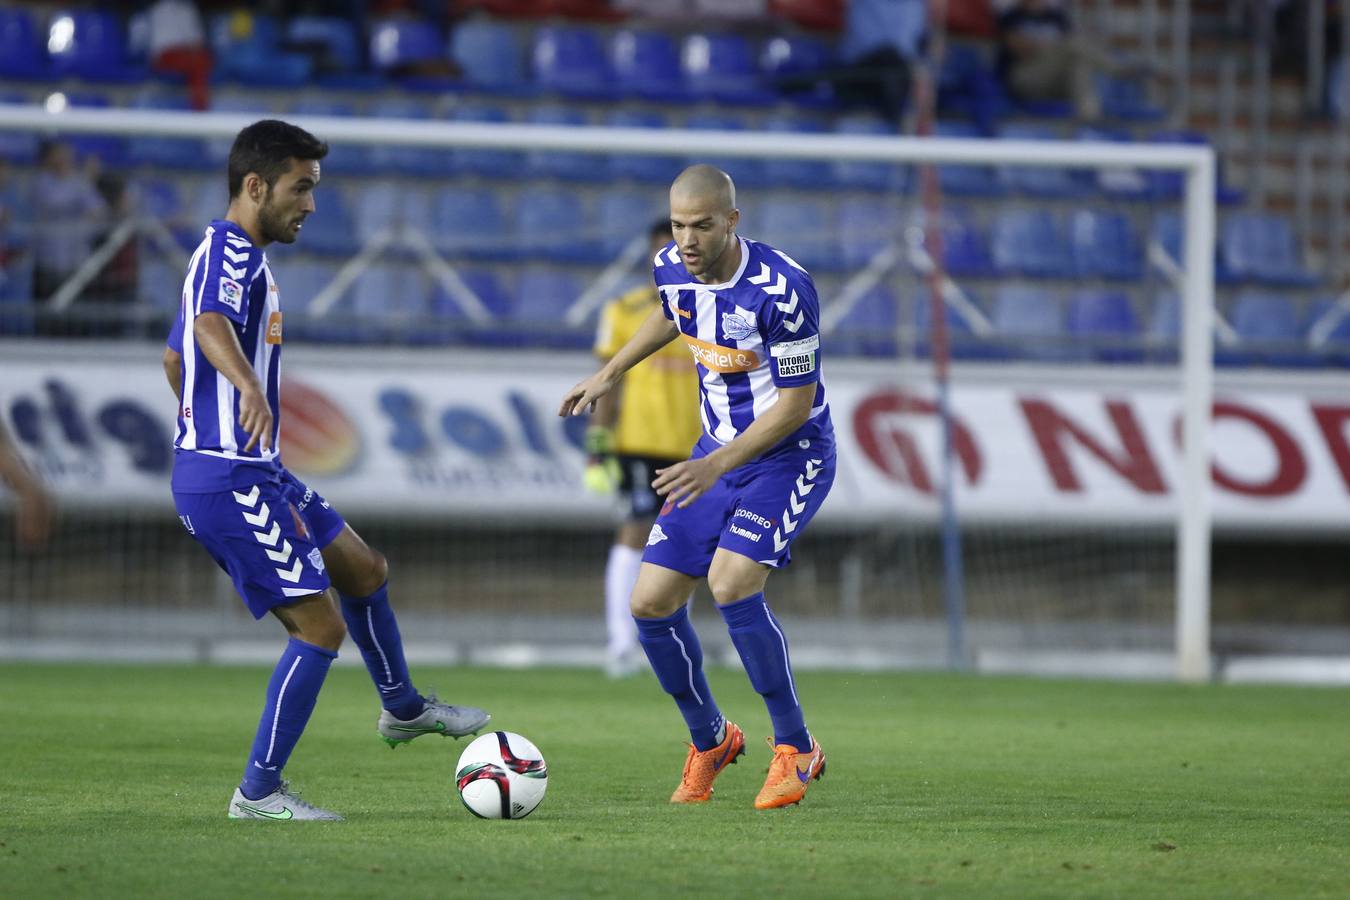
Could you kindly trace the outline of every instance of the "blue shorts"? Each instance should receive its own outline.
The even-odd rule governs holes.
[[[320,551],[346,526],[342,519],[323,499],[282,469],[280,480],[260,482],[243,490],[208,493],[174,493],[174,501],[181,522],[223,570],[227,572],[254,618],[262,618],[268,611],[301,597],[326,592],[330,583]]]
[[[727,473],[708,491],[684,509],[667,502],[649,535],[642,560],[699,578],[707,575],[715,551],[720,547],[778,569],[790,563],[790,547],[821,506],[835,479],[836,457],[831,433],[808,440],[792,442]],[[704,437],[695,448],[691,458],[701,458],[713,449]]]

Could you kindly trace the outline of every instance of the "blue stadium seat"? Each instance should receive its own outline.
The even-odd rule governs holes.
[[[856,301],[837,324],[836,329],[826,337],[830,347],[845,355],[856,354],[871,356],[894,357],[897,351],[896,337],[898,300],[887,285],[879,285]]]
[[[769,159],[764,161],[764,175],[770,184],[803,188],[830,189],[830,164],[823,160],[783,159]],[[820,134],[825,129],[818,120],[791,114],[770,115],[761,125],[764,131],[780,133]]]
[[[584,200],[574,191],[549,188],[529,188],[524,191],[517,202],[517,240],[520,251],[526,258],[575,263],[604,261],[602,249],[593,241],[576,240],[575,233],[588,227],[592,221]]]
[[[616,187],[607,189],[597,198],[597,217],[600,231],[599,241],[606,258],[614,258],[634,238],[640,236],[645,239],[647,230],[658,217],[667,214],[662,204],[663,198],[659,192],[634,190]]]
[[[1337,300],[1329,298],[1318,298],[1311,303],[1304,325],[1304,331],[1309,341],[1309,352],[1325,363],[1344,367],[1350,364],[1350,316],[1339,314],[1332,329],[1326,334],[1325,342],[1315,346],[1311,343],[1314,336],[1313,329],[1318,328],[1323,318],[1332,312]]]
[[[1245,290],[1237,296],[1229,313],[1229,321],[1241,342],[1238,348],[1222,348],[1216,354],[1216,365],[1240,365],[1261,364],[1286,367],[1299,367],[1315,364],[1315,359],[1307,350],[1302,324],[1296,306],[1286,296],[1254,290]]]
[[[356,237],[359,243],[354,246],[354,250],[365,245],[383,232],[397,228],[403,222],[403,205],[405,198],[416,192],[409,192],[390,181],[381,180],[353,185],[354,199],[352,206]]]
[[[449,155],[454,169],[459,172],[490,177],[517,177],[525,165],[524,152],[517,151],[455,147]],[[494,123],[511,121],[511,117],[504,108],[479,104],[463,104],[454,108],[449,117],[454,122],[483,122]]]
[[[1184,238],[1181,216],[1173,211],[1165,211],[1157,213],[1153,220],[1152,238],[1166,253],[1171,260],[1179,266],[1183,265]],[[1231,284],[1238,280],[1229,270],[1216,245],[1214,256],[1215,260],[1215,281],[1220,284]]]
[[[815,197],[806,199],[770,193],[758,206],[758,216],[741,227],[746,235],[765,242],[786,254],[811,271],[838,271],[844,266],[836,239],[838,233],[831,204]]]
[[[938,166],[938,175],[941,188],[945,193],[958,196],[984,196],[991,197],[1003,195],[1003,187],[993,167],[981,165],[961,165],[946,164]],[[977,138],[982,136],[973,125],[963,122],[938,122],[935,131],[936,136],[945,137]]]
[[[51,76],[51,65],[44,52],[45,41],[39,41],[33,15],[27,10],[15,8],[0,8],[0,78],[27,79],[43,79]]]
[[[368,146],[348,143],[330,142],[328,154],[322,162],[323,174],[364,174],[372,172],[371,150]],[[356,108],[349,102],[330,98],[321,94],[303,97],[290,105],[289,111],[299,116],[329,116],[346,117],[356,115]]]
[[[1100,168],[1083,172],[1080,176],[1096,182],[1096,188],[1109,197],[1122,200],[1147,200],[1152,198],[1152,185],[1146,173],[1130,168]],[[1081,128],[1077,134],[1077,139],[1084,141],[1098,141],[1116,143],[1130,143],[1131,139],[1128,133],[1108,129],[1092,128]]]
[[[829,164],[833,182],[844,187],[872,190],[903,192],[907,188],[909,177],[908,166],[874,162],[835,160]],[[895,129],[878,116],[867,114],[851,114],[837,118],[835,129],[838,134],[892,136],[896,134]]]
[[[105,166],[118,167],[125,165],[128,160],[127,139],[121,135],[101,134],[73,134],[63,137],[80,158],[92,156],[99,158]],[[65,94],[69,106],[73,108],[93,108],[104,109],[112,106],[108,95],[72,91]]]
[[[584,347],[590,346],[592,335],[588,333],[575,334],[564,323],[564,315],[585,288],[582,280],[575,274],[564,269],[539,266],[527,266],[518,273],[511,318],[532,344],[555,347],[578,344]]]
[[[128,138],[127,147],[129,161],[136,164],[161,168],[184,169],[202,169],[206,163],[206,147],[203,140],[195,138],[158,137],[139,135]],[[147,109],[185,111],[191,108],[186,98],[178,93],[156,89],[138,92],[129,105],[134,109]]]
[[[1151,361],[1166,363],[1175,362],[1178,358],[1181,327],[1180,300],[1174,291],[1160,291],[1154,296],[1146,334],[1150,349],[1148,355]]]
[[[438,190],[433,199],[431,211],[432,226],[429,236],[437,249],[453,258],[462,257],[481,260],[502,260],[514,258],[517,250],[514,233],[507,223],[501,205],[498,192],[489,188],[477,187],[447,186]]]
[[[422,325],[430,310],[430,286],[426,274],[419,267],[393,262],[379,262],[369,267],[358,276],[352,288],[352,309],[362,322],[366,333],[375,339],[405,339]]]
[[[849,268],[860,268],[866,265],[878,251],[890,245],[899,245],[903,248],[904,237],[901,226],[901,213],[896,199],[879,196],[849,197],[839,203],[839,262]]]
[[[687,36],[682,47],[681,65],[686,87],[697,97],[729,103],[766,105],[776,101],[776,95],[764,87],[750,46],[745,38],[732,34],[696,34]]]
[[[1018,192],[1028,196],[1053,198],[1086,196],[1092,193],[1090,185],[1076,172],[1060,167],[1014,166],[1003,166],[998,170],[1000,181],[1008,190]],[[999,133],[1000,139],[1045,141],[1057,139],[1057,135],[1048,128],[1013,124],[1004,126]]]
[[[689,157],[689,163],[709,163],[729,173],[737,185],[742,187],[759,186],[767,183],[762,160],[749,157],[719,157],[713,152]],[[691,114],[686,120],[684,127],[697,130],[721,130],[738,131],[746,128],[745,120],[733,114],[724,112],[703,112]]]
[[[1221,247],[1225,265],[1236,278],[1268,284],[1288,286],[1308,286],[1316,283],[1319,278],[1304,267],[1301,250],[1289,221],[1280,215],[1247,212],[1236,212],[1228,215],[1222,224],[1221,235]]]
[[[609,174],[616,178],[629,178],[644,182],[668,185],[684,166],[685,162],[680,157],[628,154],[615,154],[609,157]],[[656,112],[619,109],[610,113],[605,120],[606,125],[618,127],[662,129],[670,126],[664,116]]]
[[[1184,176],[1181,172],[1150,170],[1148,174],[1153,199],[1175,201],[1181,199],[1184,188]],[[1149,135],[1150,142],[1188,144],[1208,147],[1211,143],[1207,136],[1199,132],[1183,130],[1162,130]],[[1242,203],[1243,193],[1230,187],[1224,182],[1222,158],[1215,160],[1215,191],[1217,203],[1230,205]]]
[[[216,14],[209,20],[208,35],[215,62],[214,76],[220,79],[230,79],[246,85],[265,87],[296,87],[309,81],[313,73],[313,61],[307,54],[286,52],[281,45],[281,27],[274,17],[250,12]]]
[[[1079,209],[1071,215],[1070,225],[1073,259],[1078,276],[1089,278],[1103,278],[1113,280],[1138,280],[1144,275],[1144,262],[1142,249],[1128,217],[1119,212],[1105,212],[1092,209]]]
[[[536,84],[542,89],[584,99],[604,99],[614,97],[616,93],[604,48],[596,31],[588,28],[556,25],[540,27],[535,33],[532,57],[532,68]]]
[[[392,172],[410,175],[447,175],[456,167],[452,155],[441,148],[387,145],[381,144],[371,148],[371,160],[374,170],[382,174]],[[370,112],[375,117],[423,120],[431,117],[427,104],[407,97],[391,97],[382,99],[372,105]]]
[[[168,179],[156,177],[140,179],[135,186],[138,201],[138,211],[166,223],[176,219],[183,213],[183,207],[181,194],[176,183]]]
[[[1095,85],[1098,95],[1102,113],[1109,118],[1132,122],[1152,122],[1160,120],[1166,116],[1165,111],[1150,102],[1144,85],[1137,80],[1115,77],[1099,73],[1095,78]]]
[[[403,70],[423,64],[439,63],[446,58],[446,46],[440,30],[433,22],[411,19],[388,19],[374,24],[370,31],[369,56],[373,67],[384,72]]]
[[[1043,209],[1012,209],[1000,211],[994,221],[991,241],[993,262],[997,271],[1005,275],[1021,275],[1046,278],[1067,277],[1073,275],[1073,261],[1070,255],[1062,226],[1053,214]]]
[[[574,181],[607,180],[608,174],[603,157],[585,153],[548,150],[530,150],[526,155],[529,173],[534,177],[555,178]],[[580,126],[589,124],[585,113],[575,106],[555,104],[545,104],[532,107],[527,115],[527,121],[534,124]]]
[[[286,44],[293,49],[304,51],[317,58],[316,71],[321,76],[345,75],[360,71],[363,66],[363,56],[356,24],[350,20],[334,16],[302,16],[290,20],[286,27]]]
[[[272,111],[267,107],[265,100],[255,93],[229,93],[215,92],[211,98],[211,111],[254,115],[259,119],[272,115]],[[206,143],[207,170],[221,171],[227,163],[233,139],[229,137],[207,138]]]
[[[1067,313],[1067,331],[1070,336],[1081,339],[1073,343],[1081,358],[1106,362],[1142,362],[1144,355],[1138,344],[1142,334],[1140,325],[1128,296],[1120,291],[1087,291],[1075,292],[1070,298]]]
[[[494,317],[503,318],[509,316],[513,301],[513,294],[503,282],[499,274],[493,270],[482,268],[466,268],[459,271],[460,276],[466,285],[479,299]],[[453,315],[450,309],[438,307],[438,311],[442,314]],[[453,302],[446,298],[439,301],[453,307]]]
[[[165,319],[176,317],[181,301],[181,288],[184,277],[184,270],[155,254],[143,254],[138,259],[136,268],[137,300]]]
[[[772,37],[765,45],[761,53],[759,62],[761,71],[771,77],[807,74],[821,71],[834,63],[831,46],[818,38],[801,35]]]
[[[110,11],[70,10],[56,13],[50,20],[46,43],[53,74],[79,77],[88,81],[123,83],[140,82],[148,76],[146,67],[128,64],[126,42],[118,14]]]
[[[1015,357],[1043,360],[1063,360],[1071,355],[1065,341],[1064,312],[1057,294],[1040,288],[1006,284],[998,287],[995,293],[992,320],[997,335],[1004,347]]]
[[[995,270],[988,244],[971,212],[967,209],[949,207],[944,212],[942,223],[942,245],[945,271],[950,275],[959,278],[965,277],[978,278],[993,276]]]
[[[11,163],[25,165],[36,162],[40,139],[37,134],[31,131],[0,131],[0,158]],[[20,93],[0,92],[0,103],[8,104],[25,105],[29,103],[28,98]],[[4,27],[0,20],[0,28]]]
[[[611,44],[611,59],[617,85],[625,94],[659,102],[681,102],[687,100],[689,95],[682,81],[679,52],[673,39],[666,32],[624,29],[615,35]]]
[[[943,305],[948,345],[948,356],[953,359],[982,359],[996,356],[989,347],[983,345],[974,333],[971,325],[944,301]],[[915,354],[921,358],[929,358],[932,352],[933,338],[932,294],[925,289],[912,298],[910,309],[912,324],[915,334]]]
[[[359,242],[355,234],[355,226],[347,199],[341,190],[336,188],[325,188],[315,195],[316,211],[307,218],[300,241],[305,250],[318,254],[342,256],[350,256],[359,249]],[[214,216],[223,215],[223,209]]]
[[[455,24],[450,39],[450,56],[460,68],[467,84],[476,90],[504,94],[524,94],[530,91],[529,76],[521,47],[511,27],[490,19],[474,19]]]

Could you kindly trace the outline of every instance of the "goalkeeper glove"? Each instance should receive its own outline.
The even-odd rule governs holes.
[[[588,491],[603,496],[613,494],[619,487],[621,476],[619,463],[613,452],[613,432],[608,427],[592,425],[588,427],[585,436],[585,443],[588,456],[588,462],[583,474],[583,484]]]

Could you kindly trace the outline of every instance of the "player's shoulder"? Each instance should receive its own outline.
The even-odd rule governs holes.
[[[690,282],[691,278],[684,266],[682,258],[674,241],[670,241],[656,253],[653,259],[653,276],[658,285],[675,284],[684,284]]]
[[[786,253],[764,242],[746,239],[747,256],[746,265],[740,284],[751,294],[761,293],[767,297],[777,297],[791,292],[806,289],[814,296],[815,290],[814,282],[807,270]]]
[[[244,231],[236,225],[222,220],[215,220],[206,229],[204,239],[209,248],[204,258],[209,270],[236,281],[245,282],[252,281],[262,269],[264,262],[263,251],[252,242]]]

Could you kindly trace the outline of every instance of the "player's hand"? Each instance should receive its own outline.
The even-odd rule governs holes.
[[[679,508],[686,507],[711,488],[726,471],[711,457],[702,457],[677,463],[669,467],[657,470],[657,477],[652,483],[653,490],[670,501],[675,501]]]
[[[16,531],[20,544],[28,550],[39,551],[45,548],[51,532],[55,515],[55,507],[50,495],[40,488],[36,487],[19,493],[16,514]]]
[[[240,394],[238,424],[251,437],[243,449],[246,453],[258,445],[263,453],[270,451],[272,442],[273,416],[265,394],[256,386]]]
[[[605,377],[602,371],[575,385],[564,397],[559,409],[559,416],[566,417],[591,411],[596,401],[614,388],[614,382]]]

